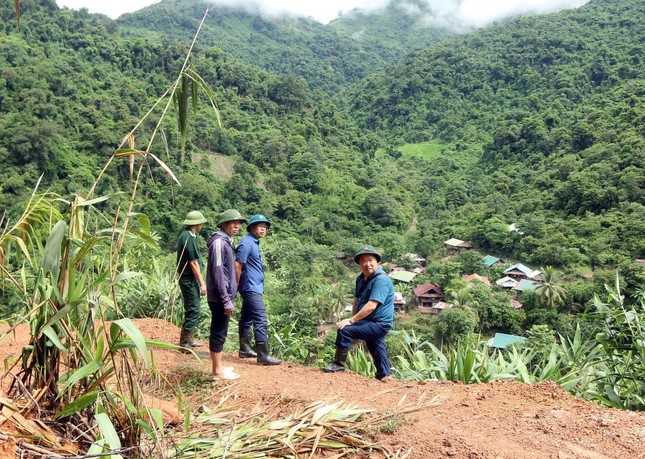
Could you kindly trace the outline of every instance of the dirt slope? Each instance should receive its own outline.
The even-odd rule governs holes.
[[[237,402],[248,409],[281,400],[287,405],[305,405],[318,400],[353,402],[363,408],[372,408],[382,412],[395,412],[400,404],[414,404],[424,400],[433,402],[431,407],[399,417],[390,430],[394,433],[376,432],[375,439],[393,450],[403,447],[411,458],[555,458],[559,459],[580,458],[598,459],[605,458],[645,458],[645,413],[630,412],[604,408],[573,397],[553,383],[526,385],[515,382],[500,382],[469,386],[444,382],[419,383],[402,381],[383,383],[347,372],[328,376],[317,369],[289,363],[274,367],[262,367],[249,360],[241,360],[234,354],[225,354],[225,362],[242,375],[241,379],[231,382],[216,382],[217,388],[227,386],[236,392]],[[161,320],[146,319],[134,321],[147,338],[175,343],[178,336],[178,328]],[[171,373],[179,366],[194,363],[186,356],[174,351],[155,351],[156,367]],[[19,353],[20,342],[27,333],[18,333],[18,340],[9,335],[0,340],[0,357]],[[209,372],[208,354],[204,351],[202,363],[195,361],[195,366]],[[203,405],[216,400],[198,400]]]

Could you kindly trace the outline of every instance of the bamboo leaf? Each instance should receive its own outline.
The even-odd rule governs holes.
[[[104,336],[100,336],[97,341],[95,349],[95,358],[96,360],[100,360],[102,359],[105,346],[105,341],[103,337]]]
[[[82,379],[93,375],[100,370],[101,370],[103,363],[101,360],[94,360],[83,366],[74,372],[65,383],[61,391],[62,392],[67,390]]]
[[[61,342],[57,334],[53,329],[52,327],[47,325],[47,326],[43,327],[42,332],[42,333],[46,335],[53,344],[62,352],[66,354],[67,353],[67,349],[65,347]]]
[[[95,204],[103,202],[109,199],[109,197],[107,196],[102,196],[100,197],[94,198],[86,201],[80,202],[76,204],[78,207],[84,207],[91,206]]]
[[[132,212],[127,215],[134,219],[144,233],[150,235],[150,230],[151,226],[149,217],[145,214],[141,213]]]
[[[30,256],[26,245],[24,241],[20,238],[12,236],[9,237],[16,242],[24,256],[26,257],[30,264],[32,264]]]
[[[312,417],[311,423],[312,425],[317,423],[323,417],[339,407],[342,403],[343,402],[336,402],[336,403],[318,408]]]
[[[148,234],[137,229],[130,227],[129,232],[137,236],[150,245],[156,248],[158,247],[157,241]]]
[[[222,128],[221,121],[220,113],[216,103],[216,99],[213,91],[203,79],[200,75],[191,69],[186,70],[187,75],[197,83],[199,87],[206,95],[216,115],[217,124],[220,129]]]
[[[152,153],[147,153],[170,175],[170,176],[175,182],[181,186],[180,182],[178,180],[174,174],[171,170],[162,160]]]
[[[70,403],[65,406],[55,417],[55,419],[65,418],[75,413],[79,412],[90,405],[96,401],[99,393],[99,391],[93,391],[82,395],[74,400]]]
[[[95,419],[99,428],[102,437],[107,443],[112,450],[116,450],[121,448],[121,443],[117,433],[110,419],[106,413],[99,413],[95,415]],[[115,456],[120,457],[119,454]]]
[[[164,424],[163,419],[163,413],[160,409],[154,408],[150,408],[149,411],[151,417],[154,421],[156,424],[158,430],[162,432]]]
[[[292,426],[293,425],[293,421],[287,420],[280,420],[278,421],[274,421],[267,427],[271,430],[281,430]]]
[[[83,242],[83,244],[74,257],[72,264],[76,265],[83,260],[83,259],[91,250],[98,242],[108,239],[104,237],[90,237]]]
[[[147,368],[149,365],[149,357],[147,351],[146,341],[140,330],[136,326],[129,318],[124,318],[111,323],[110,334],[114,337],[118,335],[117,331],[119,328],[125,332],[130,338],[141,354]]]
[[[51,273],[53,279],[57,281],[60,271],[60,264],[62,253],[62,244],[68,229],[67,223],[61,219],[54,226],[49,235],[44,251],[41,266],[44,273]]]
[[[115,285],[125,280],[134,278],[142,276],[142,273],[138,272],[122,272],[108,285],[111,286]]]

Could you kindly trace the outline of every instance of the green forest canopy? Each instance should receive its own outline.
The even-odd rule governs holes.
[[[485,250],[537,264],[612,266],[645,256],[645,217],[643,197],[644,117],[643,42],[642,1],[596,1],[576,10],[516,20],[446,41],[408,57],[404,63],[362,80],[330,99],[323,81],[335,80],[342,87],[366,73],[347,74],[350,65],[378,58],[369,47],[359,50],[367,55],[330,66],[330,74],[318,73],[319,56],[309,49],[287,61],[309,67],[322,81],[282,66],[279,74],[260,69],[226,53],[217,41],[216,29],[225,40],[235,39],[214,21],[208,43],[198,42],[193,65],[216,92],[225,129],[219,130],[206,106],[193,116],[188,148],[201,162],[181,162],[177,128],[170,122],[152,149],[175,170],[183,186],[179,187],[151,170],[144,183],[138,210],[148,214],[167,248],[188,209],[202,208],[211,219],[224,208],[237,207],[245,213],[263,212],[275,220],[278,231],[312,243],[349,251],[360,241],[369,240],[383,248],[389,257],[409,251],[432,256],[450,236],[472,241]],[[154,34],[132,35],[138,20],[153,20],[148,9],[117,22],[103,16],[58,8],[52,0],[30,0],[22,3],[22,33],[17,33],[13,4],[2,4],[3,31],[0,40],[0,163],[2,207],[8,209],[28,195],[42,172],[46,186],[62,194],[83,193],[122,138],[169,85],[188,47],[189,26],[176,37],[161,34],[167,24],[159,23]],[[335,33],[303,20],[280,19],[280,27],[247,13],[230,13],[238,20],[276,35],[287,24],[296,35],[328,44],[326,34],[339,42],[336,51],[360,52]],[[235,162],[231,179],[218,179],[207,157],[229,157]],[[128,176],[127,164],[113,167],[101,193],[115,192]],[[410,155],[404,152],[427,141],[440,154]],[[276,65],[281,55],[267,50],[261,58]],[[508,232],[509,223],[516,223],[522,232]],[[175,3],[163,2],[161,12]],[[136,143],[145,144],[145,134]]]

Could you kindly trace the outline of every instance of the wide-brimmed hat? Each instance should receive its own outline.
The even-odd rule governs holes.
[[[250,227],[255,224],[260,223],[266,223],[268,229],[268,226],[269,228],[271,224],[270,222],[264,215],[260,214],[255,214],[249,219],[247,227],[247,230],[250,230]]]
[[[363,245],[358,251],[354,257],[354,261],[359,264],[359,259],[361,255],[368,254],[372,255],[376,258],[379,263],[381,259],[381,255],[378,252],[373,246],[369,245]]]
[[[240,213],[240,212],[234,209],[228,209],[220,214],[217,226],[220,227],[223,223],[231,221],[237,221],[244,222],[247,220]]]
[[[186,216],[186,218],[183,222],[184,225],[189,226],[197,225],[202,224],[207,222],[207,220],[200,211],[190,211]]]

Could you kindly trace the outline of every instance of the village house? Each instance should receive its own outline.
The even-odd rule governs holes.
[[[444,294],[439,285],[434,283],[425,283],[416,286],[413,290],[415,297],[415,305],[420,308],[421,307],[432,307],[436,303],[444,300]]]
[[[453,307],[453,304],[441,301],[432,304],[432,306],[426,307],[421,306],[418,308],[420,312],[425,313],[438,315],[442,313],[446,309]]]
[[[512,290],[516,291],[515,295],[515,299],[519,301],[521,300],[522,293],[529,291],[533,291],[539,287],[543,283],[534,281],[527,279],[522,279]]]
[[[401,292],[395,292],[394,295],[394,308],[396,312],[405,312],[406,308],[406,303],[407,303],[405,298]]]
[[[396,270],[394,269],[400,268],[399,266],[391,262],[384,262],[379,265],[385,270],[388,271]]]
[[[482,283],[488,286],[492,286],[488,278],[475,273],[474,273],[470,275],[463,275],[462,278],[467,284]]]
[[[495,281],[496,285],[500,288],[509,290],[515,287],[518,283],[518,281],[510,277],[506,276],[502,278]]]
[[[407,253],[403,255],[403,257],[408,259],[415,263],[418,267],[425,267],[426,265],[426,259],[414,253]]]
[[[468,250],[473,248],[472,243],[453,238],[452,238],[444,242],[444,244],[448,250],[448,253],[452,255],[457,255],[463,250]]]
[[[410,283],[416,277],[416,273],[404,270],[393,270],[388,276],[394,281],[405,283]]]
[[[483,257],[482,261],[486,267],[490,267],[499,265],[505,263],[505,260],[502,259],[491,255],[485,255],[487,256]]]
[[[522,344],[526,342],[526,338],[520,336],[501,333],[495,333],[494,337],[490,339],[487,343],[489,347],[500,349],[506,349],[509,345],[517,343]]]
[[[532,269],[520,263],[517,263],[503,271],[503,274],[516,280],[519,281],[523,279],[528,279],[536,281],[542,280],[541,271]]]

